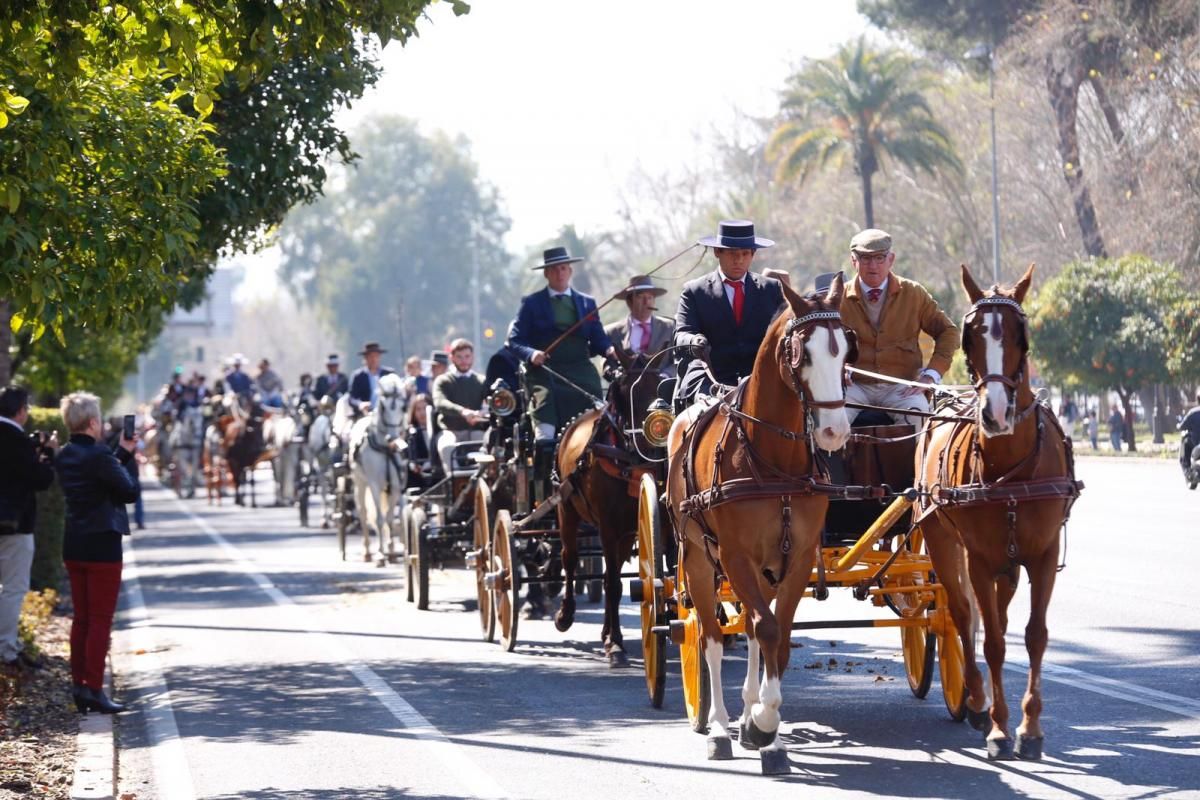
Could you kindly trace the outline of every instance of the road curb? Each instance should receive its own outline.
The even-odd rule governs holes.
[[[77,745],[74,777],[69,797],[73,800],[112,800],[115,795],[115,753],[112,721],[112,716],[103,714],[88,714],[81,717],[77,737]]]

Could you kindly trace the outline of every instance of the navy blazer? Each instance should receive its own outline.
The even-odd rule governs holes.
[[[731,303],[727,299],[720,270],[686,283],[680,296],[676,320],[675,345],[690,345],[697,334],[706,337],[711,348],[709,363],[719,383],[731,385],[751,373],[756,356],[768,328],[785,301],[780,281],[751,272],[746,274],[742,324],[735,325]],[[681,361],[680,375],[686,371],[686,355]]]
[[[51,462],[40,460],[38,449],[25,432],[6,422],[0,422],[0,532],[32,533],[36,525],[36,501],[35,492],[47,489],[54,480],[54,470]]]
[[[338,372],[335,378],[327,372],[316,378],[314,394],[319,399],[325,396],[329,396],[336,400],[348,391],[348,378],[344,373]]]
[[[551,305],[549,287],[523,297],[517,316],[509,330],[509,337],[505,345],[526,362],[532,358],[534,351],[543,349],[555,340],[561,333],[556,326]],[[604,355],[612,344],[601,323],[598,314],[594,314],[577,329],[576,334],[587,339],[592,356]],[[571,294],[580,319],[597,308],[595,299],[572,288]]]
[[[370,376],[366,367],[362,367],[355,371],[351,380],[349,394],[352,401],[359,402],[371,402],[371,395]],[[395,372],[389,368],[381,366],[379,371],[378,378]]]

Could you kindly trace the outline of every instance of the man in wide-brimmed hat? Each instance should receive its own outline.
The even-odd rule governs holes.
[[[340,359],[338,353],[330,353],[326,361],[326,373],[316,377],[314,393],[318,400],[329,396],[334,402],[349,390],[349,382],[347,376],[340,371]]]
[[[250,394],[252,387],[251,377],[243,371],[242,367],[246,364],[246,358],[240,353],[235,353],[231,359],[231,370],[226,374],[225,383],[228,389],[238,395],[245,396]]]
[[[387,351],[374,341],[365,343],[363,350],[359,354],[363,359],[364,365],[353,374],[350,384],[350,401],[359,410],[364,412],[372,410],[378,398],[378,384],[381,377],[393,373],[392,369],[381,365],[382,355]]]
[[[856,271],[854,279],[846,283],[845,297],[840,310],[844,322],[857,335],[859,355],[855,366],[871,372],[908,381],[937,384],[949,366],[959,342],[959,329],[922,285],[892,272],[896,257],[892,249],[892,238],[886,231],[871,228],[860,231],[850,240],[850,259]],[[929,412],[929,402],[923,389],[857,374],[845,392],[848,403],[872,405],[897,410],[888,414],[894,422],[921,425],[924,419],[919,415],[903,415],[902,410]],[[918,338],[923,331],[934,340],[933,352],[926,364]],[[847,405],[846,413],[852,423],[862,410]]]
[[[665,288],[657,287],[650,276],[640,275],[632,278],[626,287],[616,295],[625,301],[629,310],[628,317],[606,326],[605,330],[613,344],[629,356],[645,355],[648,359],[673,344],[675,324],[672,319],[654,314],[656,299],[667,293]],[[674,375],[674,359],[664,355],[662,359],[655,360],[654,366],[665,375]]]
[[[544,251],[542,261],[533,268],[542,271],[547,283],[546,287],[523,298],[517,315],[509,331],[508,347],[522,359],[532,365],[529,375],[532,415],[537,426],[536,434],[539,441],[554,441],[558,431],[576,416],[592,407],[592,398],[540,368],[543,364],[595,397],[602,394],[600,376],[589,359],[593,356],[612,356],[615,350],[596,313],[596,300],[571,288],[572,265],[585,259],[571,256],[565,247],[553,247]],[[547,352],[553,343],[574,326],[572,333]]]
[[[713,249],[718,265],[715,271],[685,284],[680,297],[676,318],[675,345],[688,348],[680,351],[680,378],[676,392],[676,403],[681,406],[690,403],[698,391],[706,390],[712,385],[705,368],[705,360],[719,384],[733,385],[751,373],[757,352],[776,312],[785,300],[780,281],[749,271],[757,251],[775,245],[772,240],[756,236],[753,222],[745,220],[726,220],[719,223],[717,235],[701,238],[697,243]]]

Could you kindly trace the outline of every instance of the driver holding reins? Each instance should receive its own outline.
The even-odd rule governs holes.
[[[949,368],[958,343],[959,330],[922,285],[891,272],[896,259],[890,235],[879,229],[866,229],[855,235],[850,242],[851,261],[856,270],[856,277],[846,285],[846,295],[840,309],[843,322],[857,334],[859,355],[854,367],[889,377],[933,385],[938,383]],[[922,417],[903,415],[902,409],[929,413],[929,401],[925,390],[919,387],[893,383],[856,373],[845,394],[846,402],[898,410],[888,412],[894,421],[921,426]],[[927,365],[923,365],[919,336],[922,331],[934,339],[934,349]],[[862,410],[848,406],[846,412],[851,424]]]

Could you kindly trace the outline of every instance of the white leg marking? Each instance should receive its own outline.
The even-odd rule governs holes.
[[[748,639],[748,655],[747,672],[742,692],[743,708],[739,723],[745,725],[750,719],[751,710],[760,693],[760,647],[756,639]]]
[[[704,654],[710,677],[711,699],[711,706],[709,718],[710,731],[708,736],[713,737],[729,738],[728,728],[729,720],[723,697],[721,670],[724,649],[721,641],[705,640]]]
[[[780,723],[779,709],[782,702],[779,676],[767,676],[762,683],[759,702],[753,706],[751,714],[754,723],[758,729],[764,732],[777,731]]]

